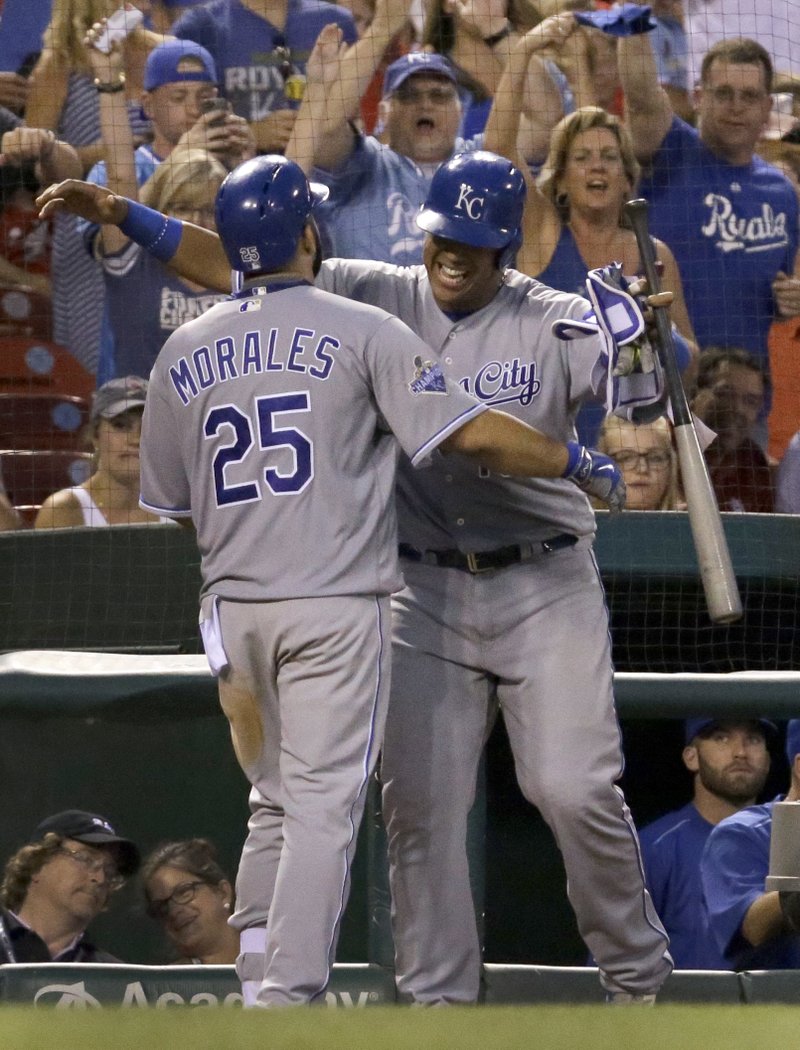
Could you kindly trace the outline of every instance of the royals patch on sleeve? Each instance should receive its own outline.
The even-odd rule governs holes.
[[[445,378],[438,364],[428,361],[424,361],[418,356],[414,358],[415,370],[414,378],[409,384],[409,389],[413,394],[426,393],[434,393],[447,394]]]

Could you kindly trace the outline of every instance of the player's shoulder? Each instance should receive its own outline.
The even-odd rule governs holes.
[[[426,278],[425,269],[422,265],[405,267],[383,262],[336,258],[325,260],[316,279],[316,287],[324,290],[347,295],[372,292],[376,293],[418,286]]]
[[[534,278],[513,269],[506,269],[501,292],[507,300],[515,301],[520,310],[529,311],[536,315],[548,314],[552,313],[560,317],[572,316],[581,317],[589,308],[589,301],[576,294],[558,290]]]
[[[725,818],[716,825],[711,833],[710,840],[717,842],[731,836],[748,836],[760,831],[768,834],[771,826],[773,802],[769,802],[744,808]]]

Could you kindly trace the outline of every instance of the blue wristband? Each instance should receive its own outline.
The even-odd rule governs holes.
[[[166,216],[161,213],[127,198],[128,210],[126,218],[119,224],[119,228],[124,235],[144,248],[156,258],[165,263],[170,261],[177,251],[182,235],[183,225],[180,221]]]
[[[579,465],[584,451],[583,446],[575,441],[568,441],[566,445],[568,453],[568,461],[567,466],[561,477],[570,478]]]

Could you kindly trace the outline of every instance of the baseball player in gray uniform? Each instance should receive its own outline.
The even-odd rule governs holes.
[[[202,557],[201,631],[212,669],[219,675],[221,704],[228,716],[238,758],[252,786],[249,832],[238,873],[236,910],[231,922],[241,933],[240,973],[247,1002],[267,1006],[316,1001],[325,993],[334,956],[367,785],[381,745],[390,691],[390,594],[402,587],[393,494],[399,445],[415,468],[442,452],[508,474],[560,476],[572,469],[570,450],[507,414],[495,412],[445,376],[426,345],[395,317],[373,306],[352,303],[313,287],[320,245],[310,212],[328,191],[310,186],[300,168],[283,157],[263,157],[241,166],[225,180],[217,199],[217,225],[231,266],[246,278],[238,295],[177,330],[164,345],[151,374],[141,442],[141,506],[194,524]],[[588,464],[604,493],[622,480],[612,462],[598,455]]]
[[[604,593],[592,550],[595,519],[584,493],[558,477],[521,480],[459,455],[437,457],[429,470],[414,472],[409,458],[400,463],[397,492],[400,550],[405,587],[393,597],[393,685],[382,758],[384,816],[388,828],[397,985],[402,996],[420,1003],[473,1003],[479,996],[481,957],[470,890],[465,841],[481,750],[498,706],[503,712],[522,790],[551,826],[565,860],[569,895],[582,934],[600,969],[600,979],[612,1002],[650,1002],[672,967],[666,937],[645,887],[636,833],[618,783],[622,768],[621,744],[612,691],[612,667]],[[521,173],[502,157],[481,152],[457,155],[438,169],[418,221],[427,234],[423,266],[402,269],[383,264],[336,260],[323,263],[317,284],[356,300],[378,304],[408,323],[432,349],[433,361],[465,391],[572,446],[575,414],[582,400],[608,385],[616,405],[635,407],[636,397],[623,379],[608,383],[614,360],[595,335],[569,344],[551,333],[552,322],[584,317],[587,300],[550,289],[506,267],[519,241],[525,189]],[[45,210],[61,206],[126,224],[129,237],[162,254],[183,274],[213,287],[224,287],[228,263],[213,235],[189,225],[131,230],[125,204],[100,199],[100,191],[70,183],[51,188],[39,199]]]

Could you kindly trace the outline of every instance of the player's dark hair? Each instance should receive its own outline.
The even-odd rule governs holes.
[[[218,862],[216,848],[209,840],[202,838],[193,838],[188,840],[174,841],[159,845],[149,854],[142,864],[140,875],[146,897],[148,897],[147,884],[158,869],[168,866],[177,868],[184,871],[212,887],[218,887],[222,882],[229,881],[227,875]]]
[[[41,841],[21,847],[7,862],[0,891],[0,900],[3,906],[17,912],[24,902],[32,879],[51,859],[59,853],[65,838],[50,831]]]
[[[747,64],[760,65],[764,72],[766,91],[771,93],[774,76],[774,68],[769,54],[765,48],[756,41],[749,38],[726,38],[715,43],[704,55],[701,66],[701,84],[705,84],[712,63],[716,60],[733,64]]]
[[[757,358],[744,348],[736,347],[709,347],[699,355],[696,382],[696,389],[701,389],[711,387],[715,380],[716,373],[721,364],[727,363],[733,366],[745,368],[759,375],[766,386],[767,378],[764,370]]]

